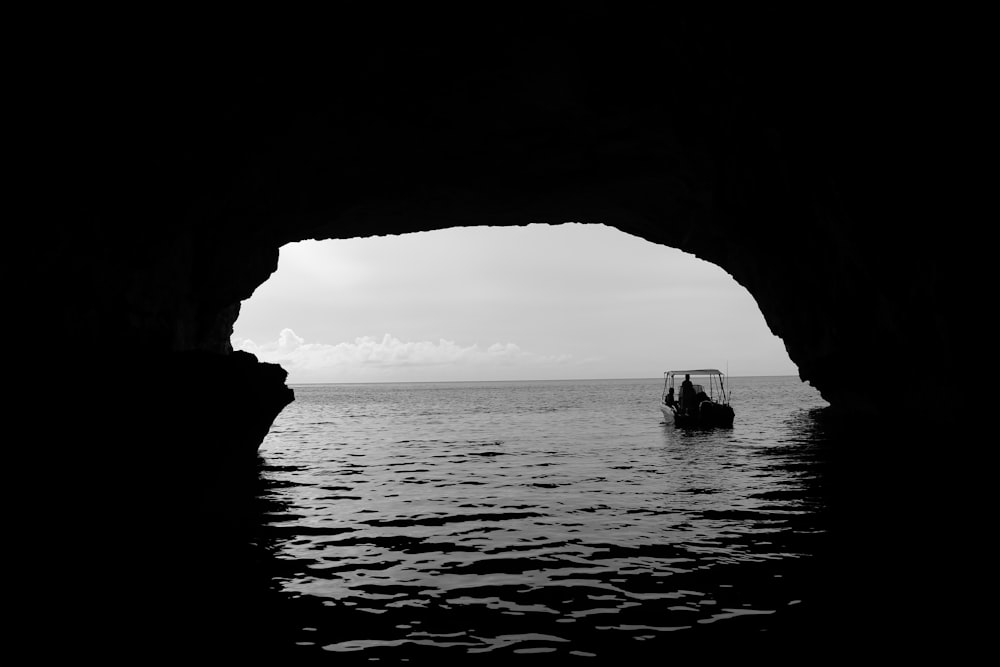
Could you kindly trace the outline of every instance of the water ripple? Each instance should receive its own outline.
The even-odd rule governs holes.
[[[657,381],[570,383],[477,383],[446,385],[333,385],[296,388],[297,400],[282,413],[264,444],[266,499],[273,508],[260,530],[282,567],[273,579],[291,605],[320,602],[304,615],[294,643],[300,650],[394,658],[445,653],[592,657],[615,654],[634,645],[715,627],[764,628],[803,600],[798,582],[821,529],[822,502],[814,490],[816,433],[809,408],[823,403],[807,385],[767,379],[740,387],[736,426],[730,430],[688,433],[661,424],[656,413]]]

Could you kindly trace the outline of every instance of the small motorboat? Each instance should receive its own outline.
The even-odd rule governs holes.
[[[730,395],[725,386],[725,376],[721,371],[714,369],[698,369],[696,370],[672,370],[664,373],[664,385],[660,401],[660,408],[666,423],[681,427],[732,427],[734,421],[735,413],[730,404]],[[675,384],[678,377],[684,378],[679,387],[679,393],[675,395]],[[701,382],[696,384],[691,378],[697,378]]]

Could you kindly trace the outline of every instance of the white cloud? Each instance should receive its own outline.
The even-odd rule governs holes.
[[[284,353],[288,353],[293,351],[299,347],[304,343],[303,339],[295,334],[291,329],[285,328],[280,333],[277,343],[277,350]]]
[[[387,333],[380,340],[372,337],[358,337],[354,341],[334,344],[308,343],[289,328],[284,328],[276,341],[258,344],[251,340],[232,337],[232,348],[252,353],[262,361],[279,364],[289,372],[289,382],[334,381],[352,381],[379,378],[382,374],[398,376],[402,372],[407,378],[420,380],[489,379],[490,370],[515,367],[521,372],[564,365],[574,362],[570,354],[542,355],[524,351],[515,343],[494,343],[485,348],[476,343],[464,346],[450,340],[404,342]]]

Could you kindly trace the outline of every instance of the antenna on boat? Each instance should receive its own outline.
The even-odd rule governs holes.
[[[731,389],[730,387],[728,398],[727,395],[726,397],[725,390],[723,390],[723,397],[727,402],[731,402],[731,397],[732,399],[731,392],[732,394]],[[726,378],[729,379],[729,378],[728,358],[726,361]]]

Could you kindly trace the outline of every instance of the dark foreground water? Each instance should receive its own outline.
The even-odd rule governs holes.
[[[288,655],[362,660],[476,656],[606,658],[636,651],[742,638],[819,636],[817,622],[827,625],[831,578],[850,564],[830,562],[828,545],[832,528],[826,474],[827,435],[817,415],[825,404],[816,391],[792,376],[732,379],[736,423],[731,430],[685,431],[663,424],[657,406],[661,380],[296,386],[296,400],[278,417],[262,447],[260,504],[265,508],[253,538],[273,598],[270,612]],[[862,616],[870,601],[856,601]]]

